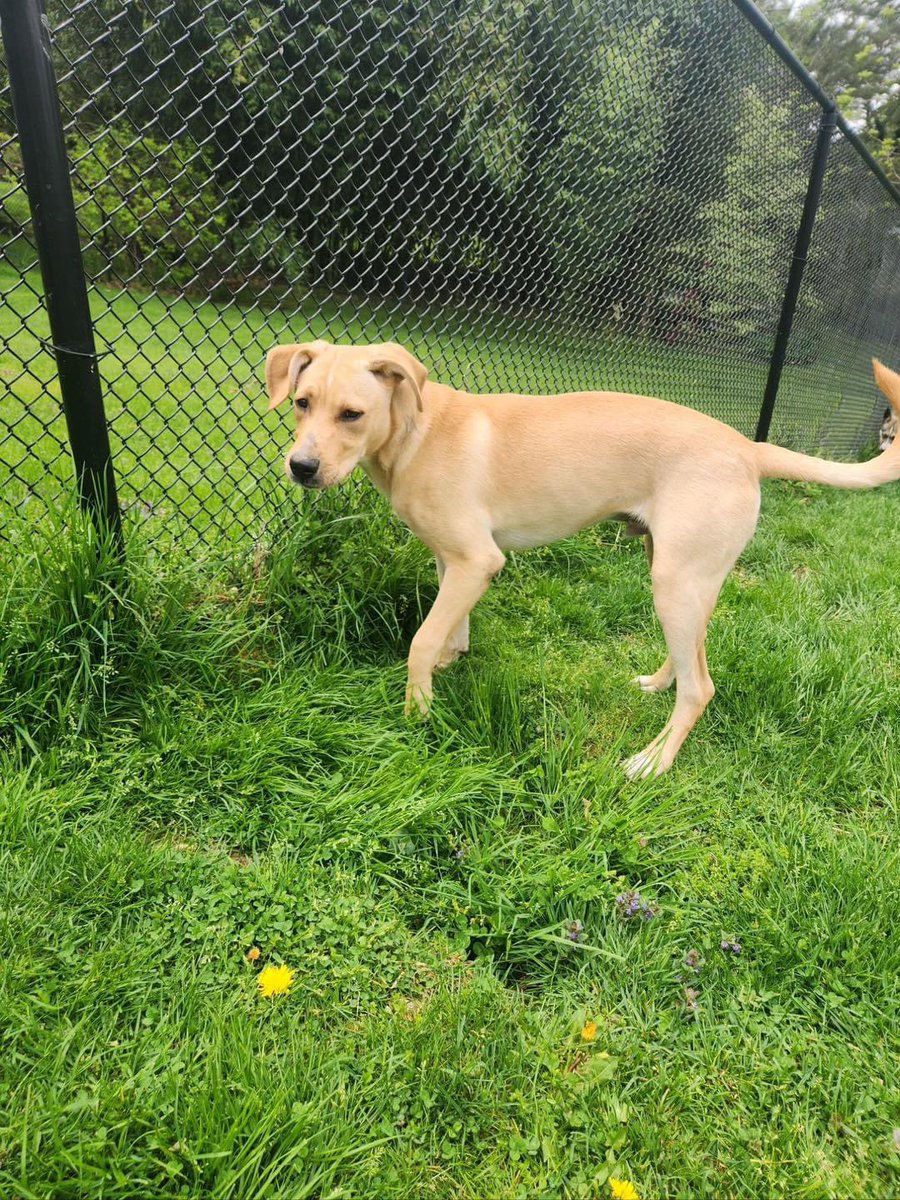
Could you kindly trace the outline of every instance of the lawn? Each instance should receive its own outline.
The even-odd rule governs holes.
[[[552,548],[513,557],[473,617],[473,655],[439,678],[433,719],[409,724],[402,716],[404,648],[435,587],[428,556],[363,488],[350,505],[291,494],[292,530],[263,563],[236,556],[216,571],[176,545],[162,554],[147,522],[133,522],[125,575],[73,523],[48,534],[12,516],[0,556],[2,1000],[0,1194],[13,1198],[427,1198],[490,1200],[611,1196],[609,1178],[632,1181],[641,1197],[895,1197],[900,1189],[898,854],[900,492],[846,494],[777,483],[766,487],[761,530],[726,586],[709,635],[709,663],[719,692],[669,776],[629,785],[617,763],[658,731],[672,697],[642,695],[627,680],[663,657],[640,545],[603,526]],[[261,969],[280,962],[295,972],[289,994],[265,999],[256,986]],[[651,919],[624,919],[616,896],[638,890]]]

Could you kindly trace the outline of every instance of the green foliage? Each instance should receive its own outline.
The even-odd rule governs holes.
[[[889,175],[900,182],[900,10],[897,5],[880,0],[813,0],[799,5],[781,0],[766,0],[763,6],[781,33],[824,88],[836,98],[842,110],[853,121],[862,123],[862,136]]]
[[[549,147],[543,165],[551,182],[544,194],[541,217],[556,255],[578,263],[578,284],[571,292],[572,305],[588,302],[600,288],[608,288],[623,265],[617,253],[650,189],[665,137],[665,110],[647,103],[661,76],[667,73],[674,55],[663,48],[664,25],[657,17],[641,27],[608,33],[605,44],[595,48],[580,67],[562,110],[558,139]]]
[[[449,295],[506,311],[541,311],[569,325],[589,308],[607,326],[685,346],[724,340],[750,362],[767,353],[779,307],[814,133],[806,96],[784,73],[770,77],[768,52],[738,13],[721,0],[672,0],[664,7],[640,0],[614,11],[570,0],[495,5],[483,0],[396,6],[325,1],[312,7],[222,2],[188,19],[178,6],[136,2],[121,20],[105,0],[88,0],[74,21],[56,21],[59,53],[76,65],[61,78],[62,101],[75,116],[70,148],[89,268],[94,275],[201,292],[243,290],[308,306],[310,288],[442,307]],[[863,95],[886,154],[895,135],[894,14],[878,23],[875,0],[855,0],[833,12],[809,3],[783,19],[803,32],[802,57],[818,56],[849,96]],[[884,224],[871,231],[851,208],[860,180],[832,173],[818,228],[832,258],[837,244],[859,258],[884,245]],[[840,309],[833,280],[810,271],[802,293],[795,359],[808,362],[823,340],[808,328],[825,312],[846,327],[857,307],[853,296]],[[26,218],[14,162],[0,181],[0,222],[20,231]],[[849,263],[844,277],[870,287],[879,262]],[[22,237],[10,251],[17,265],[31,253]],[[830,194],[838,236],[826,227]],[[123,90],[122,75],[142,83]]]
[[[723,193],[699,209],[699,238],[679,247],[686,276],[698,280],[699,304],[714,321],[717,334],[723,343],[743,348],[761,360],[771,354],[773,321],[778,311],[777,300],[786,286],[794,239],[808,183],[808,136],[799,132],[794,107],[788,100],[773,107],[760,90],[753,86],[743,93],[734,147],[725,162]],[[797,330],[789,350],[794,361],[803,361],[812,352],[816,317],[823,305],[809,286],[801,294],[796,313]],[[765,169],[766,177],[761,187],[760,170]]]
[[[186,135],[171,142],[139,132],[122,120],[86,134],[69,133],[66,143],[74,171],[73,192],[82,230],[90,246],[85,265],[92,274],[109,274],[125,282],[138,275],[152,283],[174,287],[194,286],[201,279],[214,279],[232,264],[222,235],[228,220],[204,152]]]
[[[310,10],[264,6],[252,13],[229,0],[192,21],[188,40],[178,9],[133,4],[127,22],[110,21],[105,5],[93,0],[59,34],[61,51],[79,64],[62,82],[64,103],[79,114],[77,144],[83,217],[96,270],[207,287],[224,273],[259,277],[282,288],[314,282],[385,297],[415,289],[428,300],[445,287],[503,305],[552,303],[554,313],[578,313],[587,300],[642,323],[642,331],[664,334],[684,318],[684,289],[696,286],[696,275],[674,294],[656,279],[635,280],[668,253],[672,222],[704,253],[695,218],[720,178],[710,160],[710,122],[726,132],[740,82],[725,59],[746,29],[717,3],[671,3],[665,10],[641,0],[613,23],[602,9],[568,0],[500,6],[473,0],[454,5],[451,21],[442,2],[410,9],[326,2]],[[124,58],[131,77],[143,80],[124,105],[107,81]],[[709,81],[709,28],[721,27],[715,50],[723,58],[714,87]]]

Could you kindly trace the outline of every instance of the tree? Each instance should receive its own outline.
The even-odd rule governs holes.
[[[726,161],[723,193],[700,209],[701,236],[682,245],[682,255],[698,280],[704,278],[697,261],[700,255],[717,265],[703,282],[702,297],[708,319],[714,320],[719,341],[726,341],[752,355],[764,358],[770,353],[772,336],[784,291],[791,250],[807,186],[803,140],[790,99],[773,107],[759,88],[751,84],[744,93],[735,146]],[[809,286],[801,294],[797,316],[812,316],[822,305]],[[807,353],[810,347],[800,347],[795,337],[790,348],[794,355]],[[798,321],[798,327],[810,328],[809,321]]]
[[[793,0],[763,0],[763,7],[784,38],[826,91],[833,94],[847,118],[861,126],[861,136],[890,176],[900,182],[900,6],[893,0],[813,0],[798,4]]]

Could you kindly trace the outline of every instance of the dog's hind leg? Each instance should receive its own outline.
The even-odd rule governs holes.
[[[637,676],[632,682],[643,691],[650,693],[657,693],[665,690],[671,685],[675,678],[675,670],[671,656],[668,656],[664,663],[654,674]],[[653,535],[649,532],[644,535],[644,544],[649,567],[652,571],[654,552]]]
[[[706,634],[707,621],[717,598],[721,579],[712,586],[703,587],[680,571],[662,566],[653,572],[654,601],[670,652],[670,659],[677,681],[676,700],[672,716],[656,738],[625,764],[626,773],[633,778],[661,774],[671,765],[686,737],[711,700],[715,690],[701,653]]]
[[[708,506],[679,514],[677,526],[658,534],[652,574],[655,607],[667,642],[676,681],[676,702],[670,719],[654,740],[625,764],[626,774],[635,778],[661,774],[670,767],[687,736],[714,695],[715,689],[707,668],[705,646],[707,626],[723,582],[753,532],[758,514],[758,492],[754,495],[749,490],[732,497],[732,503],[710,520]]]

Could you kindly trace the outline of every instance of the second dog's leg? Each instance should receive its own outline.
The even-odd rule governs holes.
[[[407,714],[416,708],[423,714],[427,713],[432,695],[432,674],[448,640],[488,588],[492,579],[504,565],[505,557],[491,540],[487,545],[462,557],[445,560],[445,568],[438,595],[428,615],[412,641],[409,654],[406,705]]]
[[[435,665],[435,669],[440,670],[450,665],[469,650],[469,618],[467,614],[450,636],[441,653]],[[445,568],[443,560],[439,557],[435,556],[439,585],[443,582]]]

